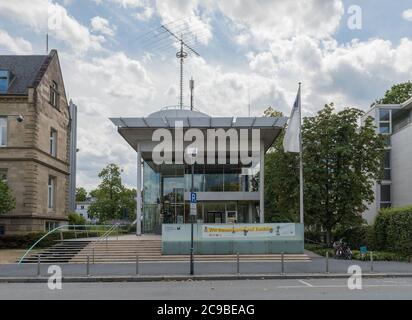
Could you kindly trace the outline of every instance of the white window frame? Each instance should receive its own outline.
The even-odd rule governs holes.
[[[50,148],[49,152],[51,156],[56,157],[57,157],[57,130],[56,130],[53,128],[51,128],[50,133],[49,144],[50,144],[49,148]]]
[[[56,178],[52,176],[49,176],[48,180],[47,199],[47,206],[49,210],[55,210],[56,206]]]
[[[8,125],[8,120],[7,116],[0,116],[0,147],[7,147]]]
[[[388,203],[391,208],[392,204],[392,199],[393,201],[392,194],[392,184],[390,183],[382,183],[379,187],[379,208],[383,208],[382,205],[383,204],[388,205]],[[381,191],[382,186],[389,186],[390,188],[390,192],[389,197],[390,195],[390,201],[383,201],[381,196],[382,194],[382,189]]]
[[[379,132],[380,133],[384,135],[391,135],[392,133],[392,109],[386,108],[379,108],[378,112]],[[388,111],[389,115],[389,120],[385,120],[381,121],[381,114],[380,114],[382,110]],[[381,133],[381,124],[389,124],[389,133]]]

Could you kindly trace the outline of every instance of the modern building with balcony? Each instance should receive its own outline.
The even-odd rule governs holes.
[[[386,146],[384,162],[384,175],[383,180],[379,182],[375,182],[375,202],[370,205],[369,210],[365,212],[364,217],[369,223],[373,223],[374,220],[381,208],[395,207],[404,206],[412,204],[412,102],[412,98],[401,104],[391,105],[375,105],[364,115],[363,120],[370,116],[374,118],[376,127],[378,132],[386,136]]]
[[[259,149],[249,165],[243,165],[239,158],[240,151],[236,155],[236,161],[231,160],[231,151],[226,151],[224,163],[209,164],[206,160],[210,151],[208,142],[204,144],[204,164],[195,163],[193,167],[193,191],[197,193],[197,212],[196,219],[198,223],[216,224],[235,223],[264,223],[265,219],[264,210],[264,157],[266,153],[276,139],[286,123],[287,118],[245,117],[212,117],[201,112],[179,107],[175,108],[166,108],[143,118],[114,118],[110,120],[118,127],[119,133],[137,153],[137,190],[141,190],[142,198],[137,200],[138,205],[137,220],[142,215],[142,227],[144,233],[160,233],[163,224],[184,224],[190,222],[190,193],[192,189],[192,164],[176,161],[177,156],[173,156],[173,163],[156,164],[152,157],[155,146],[160,142],[153,141],[153,133],[159,129],[167,129],[173,132],[180,126],[184,133],[191,129],[199,129],[207,138],[209,129],[216,130],[223,129],[228,135],[223,144],[215,140],[216,152],[221,151],[222,146],[232,142],[233,135],[240,137],[238,143],[242,146],[242,138],[241,131],[249,133],[243,145],[250,149],[253,131],[259,132]],[[180,155],[184,153],[190,142],[184,142]],[[179,149],[178,143],[174,142],[171,152]]]

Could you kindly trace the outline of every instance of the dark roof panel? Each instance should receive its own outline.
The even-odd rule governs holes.
[[[6,94],[28,94],[28,88],[36,86],[38,79],[40,71],[44,69],[44,65],[48,60],[49,56],[44,55],[22,56],[0,55],[0,69],[7,70],[11,71],[14,76],[14,80],[12,82]]]

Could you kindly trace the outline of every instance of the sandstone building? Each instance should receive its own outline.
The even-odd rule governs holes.
[[[0,216],[0,234],[22,234],[47,231],[66,221],[69,211],[70,170],[71,146],[70,140],[72,123],[57,51],[52,50],[49,55],[40,56],[0,56],[0,178],[5,180],[11,189],[16,201],[16,208],[10,212]]]

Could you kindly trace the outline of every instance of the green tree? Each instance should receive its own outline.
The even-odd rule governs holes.
[[[11,193],[10,189],[7,184],[7,183],[3,181],[0,178],[0,214],[5,214],[9,212],[15,208],[15,200]]]
[[[127,188],[122,184],[120,168],[114,164],[110,164],[99,173],[99,176],[102,180],[98,188],[90,193],[96,200],[88,209],[89,216],[92,218],[97,218],[102,222],[114,219],[123,219],[126,211],[129,220],[135,220],[136,200],[135,202],[136,190]]]
[[[363,223],[362,214],[370,203],[374,200],[373,181],[381,179],[382,175],[382,161],[384,153],[384,138],[376,133],[372,118],[367,119],[363,127],[358,126],[359,119],[364,113],[360,110],[353,108],[348,108],[338,112],[334,112],[334,105],[330,104],[325,106],[315,117],[304,118],[303,128],[305,195],[305,220],[308,225],[326,231],[326,242],[330,244],[332,231],[339,226],[350,227]]]
[[[284,133],[283,131],[265,157],[265,219],[269,222],[298,222],[299,202],[299,173],[298,168],[299,163],[297,155],[292,153],[285,153],[283,149],[283,143]],[[283,113],[269,106],[264,112],[264,116],[269,117],[282,117]]]
[[[76,189],[76,201],[78,202],[82,202],[87,200],[87,196],[88,194],[85,188],[81,187],[77,188]]]
[[[267,117],[282,117],[283,115],[284,114],[280,111],[274,109],[273,107],[269,106],[264,112],[264,116]]]
[[[87,224],[86,223],[86,219],[81,215],[77,213],[70,213],[68,217],[69,223],[71,225],[75,225],[79,226]]]
[[[412,97],[412,81],[407,81],[409,82],[402,83],[392,86],[390,90],[386,91],[385,96],[382,98],[376,101],[377,104],[401,104],[406,101]]]
[[[356,109],[346,109],[336,113],[332,104],[325,106],[315,117],[304,118],[302,130],[304,151],[304,176],[305,224],[307,229],[317,232],[321,231],[326,232],[327,244],[331,243],[331,233],[339,228],[349,228],[363,223],[362,214],[366,209],[366,205],[374,200],[373,181],[382,178],[382,163],[384,152],[384,144],[383,137],[377,134],[371,118],[366,121],[364,127],[359,128],[358,121],[364,112]],[[297,153],[284,153],[283,146],[284,131],[266,155],[265,162],[265,205],[268,221],[277,222],[297,222],[299,215],[299,158]],[[280,116],[280,113],[272,109],[264,115]]]

